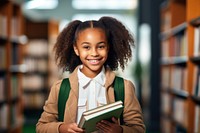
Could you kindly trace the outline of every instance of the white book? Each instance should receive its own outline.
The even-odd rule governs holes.
[[[199,54],[200,50],[199,52],[200,46],[200,27],[195,27],[194,32],[194,56],[198,56],[200,53]]]
[[[197,104],[195,107],[195,117],[194,128],[194,132],[196,133],[200,132],[200,130],[198,129],[200,129],[199,125],[200,127],[200,118],[199,120],[200,116],[200,108]]]
[[[122,101],[118,101],[116,102],[102,106],[96,108],[91,110],[85,111],[82,115],[82,116],[78,125],[79,127],[85,129],[86,133],[89,133],[97,130],[96,127],[96,125],[99,121],[104,120],[111,120],[112,117],[119,118],[123,110],[123,105]]]

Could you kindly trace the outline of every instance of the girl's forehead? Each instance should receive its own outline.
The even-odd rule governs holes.
[[[87,28],[86,28],[80,31],[80,32],[87,31],[98,31],[105,32],[104,29],[97,27],[89,27]]]
[[[91,32],[103,34],[106,36],[105,31],[103,29],[99,28],[88,28],[84,29],[78,32],[80,33],[78,33],[79,35],[83,33],[83,34],[88,33],[93,33]]]
[[[83,41],[88,40],[89,41],[90,40],[94,40],[92,41],[97,40],[102,40],[106,41],[107,39],[105,32],[101,29],[99,28],[88,28],[79,32],[76,39],[80,41],[81,39],[81,41],[85,40]]]

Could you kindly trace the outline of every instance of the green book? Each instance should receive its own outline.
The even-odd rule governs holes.
[[[109,104],[101,106],[91,110],[85,111],[82,115],[78,126],[81,128],[85,129],[86,133],[90,133],[97,130],[96,127],[96,125],[99,121],[104,120],[108,120],[110,121],[112,117],[119,118],[123,110],[123,105],[122,101],[119,101]]]

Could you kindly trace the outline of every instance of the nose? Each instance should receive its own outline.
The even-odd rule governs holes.
[[[94,49],[91,49],[91,55],[94,56],[98,56],[98,50],[96,48],[92,48]]]

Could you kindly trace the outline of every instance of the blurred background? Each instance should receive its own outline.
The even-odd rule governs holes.
[[[137,96],[143,111],[146,128],[147,133],[200,133],[200,91],[199,87],[200,45],[200,0],[156,0],[152,1],[148,0],[1,0],[0,3],[0,133],[35,133],[35,126],[43,110],[42,108],[48,96],[51,87],[54,82],[68,76],[69,73],[58,69],[55,62],[53,49],[57,36],[70,21],[77,19],[82,21],[89,20],[97,20],[103,16],[111,16],[116,18],[122,22],[130,31],[134,35],[136,47],[133,50],[133,57],[124,71],[118,70],[116,73],[131,81],[135,84]]]

